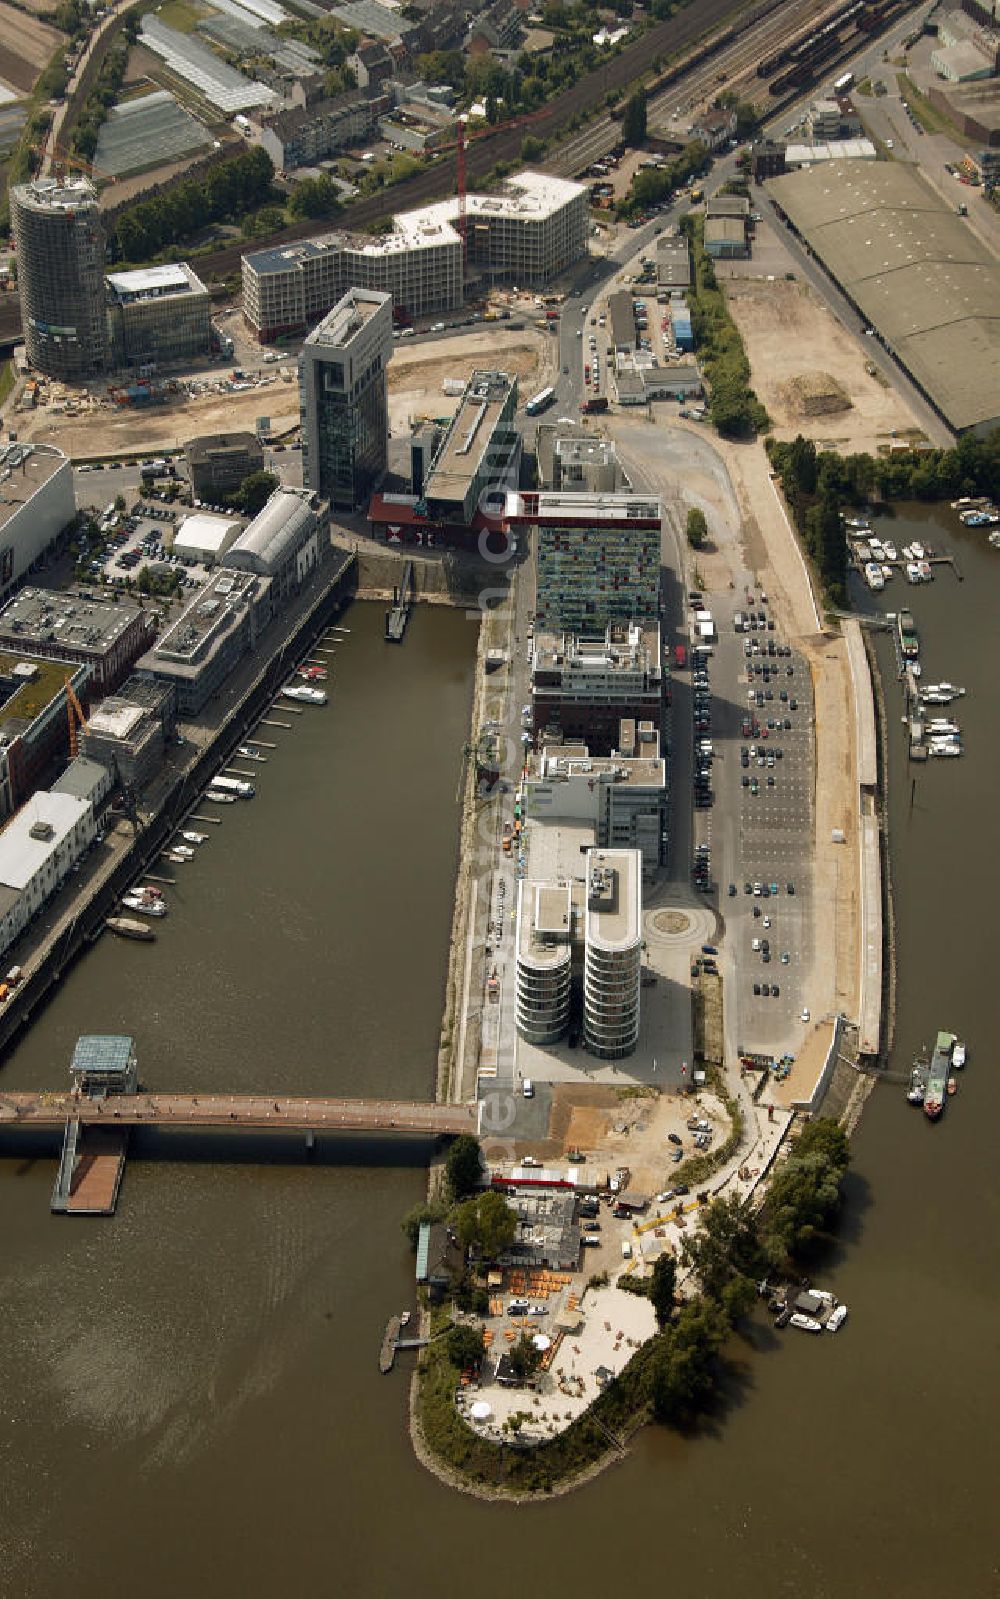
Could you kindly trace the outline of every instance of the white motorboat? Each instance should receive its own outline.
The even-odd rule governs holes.
[[[918,584],[922,581],[919,566],[913,562],[908,562],[905,567],[905,572],[906,580],[913,585]]]
[[[890,562],[895,562],[898,558],[898,552],[896,547],[892,542],[883,541],[883,548],[885,559]]]
[[[817,1320],[800,1312],[796,1312],[790,1318],[789,1325],[811,1333],[819,1333],[823,1330],[821,1323]]]
[[[236,803],[237,796],[233,794],[228,793],[209,787],[205,794],[205,798],[210,801],[217,804],[232,804]]]
[[[947,700],[965,696],[965,689],[946,681],[942,682],[928,685],[925,691],[925,695],[931,693],[942,696]]]
[[[836,1332],[842,1326],[848,1315],[848,1308],[845,1304],[840,1304],[835,1306],[825,1321],[825,1330],[832,1332]]]
[[[195,855],[195,850],[188,845],[175,843],[171,846],[174,853],[186,860],[192,860]]]
[[[186,857],[182,856],[171,850],[163,851],[163,859],[173,864],[187,864]]]
[[[259,750],[251,746],[244,745],[238,747],[238,752],[239,756],[245,759],[261,762],[267,759]]]
[[[950,740],[931,740],[929,744],[929,753],[932,757],[943,758],[955,758],[961,756],[963,752],[960,745]]]
[[[161,900],[152,900],[138,894],[128,894],[123,896],[122,903],[123,908],[147,916],[157,918],[165,916],[168,912],[165,902]]]
[[[864,568],[865,579],[870,589],[875,592],[879,592],[885,587],[885,580],[880,567],[875,562],[867,562]]]
[[[933,570],[929,562],[921,558],[917,563],[919,574],[922,582],[928,582],[933,580]]]
[[[325,705],[327,701],[327,693],[306,683],[285,685],[281,691],[284,698],[316,705]]]
[[[920,542],[915,542],[910,546],[911,552],[911,557],[919,562],[925,560],[927,552],[925,547]]]
[[[966,1047],[963,1042],[957,1040],[952,1048],[951,1063],[953,1068],[960,1069],[965,1066],[967,1057]]]
[[[185,830],[181,834],[182,839],[189,844],[200,845],[207,841],[209,836],[197,831]]]

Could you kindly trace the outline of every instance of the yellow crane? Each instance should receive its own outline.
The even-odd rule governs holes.
[[[65,681],[69,735],[69,753],[71,759],[75,759],[78,753],[77,726],[82,726],[86,720],[84,712],[68,676]]]

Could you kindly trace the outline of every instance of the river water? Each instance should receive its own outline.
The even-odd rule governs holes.
[[[349,1148],[323,1147],[316,1162],[208,1160],[226,1151],[192,1142],[186,1160],[132,1161],[113,1222],[50,1218],[51,1158],[0,1161],[0,1593],[7,1599],[98,1594],[110,1583],[148,1595],[390,1594],[597,1592],[781,1595],[995,1595],[997,1211],[1000,1199],[993,1145],[1000,1105],[987,1004],[998,871],[990,840],[995,775],[993,598],[1000,556],[952,530],[933,530],[922,513],[895,520],[896,539],[954,545],[965,577],[891,594],[915,611],[930,676],[965,683],[966,759],[919,769],[913,805],[888,649],[892,845],[900,975],[895,1069],[942,1025],[967,1037],[971,1057],[960,1092],[934,1128],[888,1084],[870,1099],[857,1137],[842,1237],[821,1278],[851,1304],[851,1318],[837,1338],[811,1339],[757,1325],[732,1344],[734,1373],[717,1419],[695,1438],[647,1429],[628,1459],[577,1495],[522,1509],[456,1497],[415,1464],[405,1433],[406,1381],[377,1375],[377,1344],[387,1312],[409,1301],[412,1265],[397,1224],[425,1184],[420,1163],[351,1165]],[[303,715],[261,774],[257,801],[229,809],[173,897],[176,907],[153,948],[101,942],[73,971],[3,1071],[7,1086],[61,1084],[74,1038],[82,1030],[131,1030],[138,1039],[143,1078],[152,1086],[431,1093],[456,853],[455,791],[469,711],[475,630],[458,614],[420,608],[401,651],[383,646],[381,610],[355,605],[330,707]]]

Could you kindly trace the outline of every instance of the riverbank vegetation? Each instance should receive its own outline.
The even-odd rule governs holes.
[[[800,435],[790,441],[766,440],[766,448],[802,540],[815,562],[828,599],[837,606],[846,603],[847,539],[842,513],[845,508],[908,499],[931,502],[969,496],[1000,497],[1000,429],[981,439],[966,434],[949,448],[894,452],[884,457],[861,453],[846,456],[833,451],[818,451],[814,443]]]
[[[750,385],[750,366],[739,332],[729,313],[722,290],[718,286],[713,265],[704,248],[704,218],[689,213],[681,222],[681,229],[688,236],[693,256],[694,279],[688,298],[696,347],[700,365],[710,386],[709,413],[720,434],[726,437],[747,438],[766,428],[769,422],[768,413]]]
[[[763,1208],[755,1214],[734,1195],[705,1203],[697,1227],[683,1238],[678,1257],[664,1255],[633,1289],[651,1298],[659,1329],[593,1403],[565,1431],[545,1443],[528,1446],[518,1438],[519,1427],[512,1424],[503,1445],[481,1437],[460,1416],[454,1400],[465,1376],[474,1376],[484,1356],[480,1329],[456,1316],[475,1290],[481,1307],[486,1295],[475,1274],[488,1260],[481,1226],[465,1253],[466,1273],[454,1294],[430,1309],[430,1344],[420,1353],[414,1411],[421,1445],[431,1453],[432,1463],[472,1490],[518,1497],[556,1492],[624,1450],[625,1441],[641,1425],[652,1420],[679,1427],[691,1427],[720,1402],[720,1385],[730,1371],[724,1354],[734,1328],[749,1315],[756,1301],[758,1279],[770,1270],[794,1269],[815,1254],[837,1220],[848,1159],[847,1138],[834,1121],[819,1119],[807,1124],[773,1181]],[[480,1194],[438,1209],[459,1236],[470,1236],[463,1222],[493,1194]],[[677,1265],[687,1271],[694,1292],[677,1299]],[[525,1351],[524,1378],[531,1379],[530,1354]],[[467,1150],[458,1164],[470,1169]]]

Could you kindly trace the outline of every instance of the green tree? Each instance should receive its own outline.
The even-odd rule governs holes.
[[[446,1172],[452,1194],[458,1201],[473,1193],[481,1186],[483,1175],[481,1151],[478,1139],[469,1133],[456,1138],[452,1143],[446,1159]]]
[[[647,101],[645,91],[640,87],[629,98],[626,103],[622,125],[622,137],[625,144],[633,148],[639,148],[645,143],[647,136]]]
[[[521,1382],[527,1381],[537,1370],[543,1354],[534,1344],[532,1339],[523,1333],[510,1350],[508,1356],[511,1369],[516,1379]]]
[[[649,1395],[657,1419],[673,1423],[687,1423],[705,1408],[714,1390],[716,1358],[729,1333],[729,1323],[722,1308],[712,1300],[696,1299],[684,1303],[679,1311],[676,1323],[656,1339],[648,1369]]]
[[[515,1214],[501,1194],[491,1189],[469,1198],[457,1207],[453,1215],[454,1225],[459,1239],[465,1249],[474,1251],[488,1259],[494,1258],[510,1246],[515,1236],[517,1224]]]
[[[688,543],[694,548],[700,548],[705,542],[708,532],[707,520],[703,511],[698,507],[692,507],[688,510],[686,528]]]
[[[669,1321],[674,1307],[676,1280],[676,1261],[672,1254],[662,1254],[655,1261],[648,1289],[648,1294],[661,1330]]]
[[[280,481],[275,474],[265,471],[258,471],[247,476],[242,482],[236,498],[239,507],[247,516],[254,517],[261,511],[273,492],[280,486]]]
[[[424,1201],[416,1203],[407,1213],[401,1224],[402,1228],[412,1250],[416,1251],[418,1242],[419,1231],[422,1224],[440,1221],[443,1215],[441,1208]]]
[[[753,1216],[735,1195],[713,1199],[703,1210],[699,1228],[684,1238],[681,1248],[683,1262],[693,1269],[705,1294],[719,1301],[727,1284],[734,1276],[754,1277],[759,1261],[759,1253]]]
[[[476,1327],[466,1324],[456,1324],[451,1327],[447,1335],[447,1344],[449,1359],[460,1372],[478,1368],[482,1361],[484,1350],[481,1332]]]
[[[544,156],[546,148],[545,141],[533,135],[526,135],[522,142],[521,149],[521,159],[526,163],[532,163],[539,160]]]

